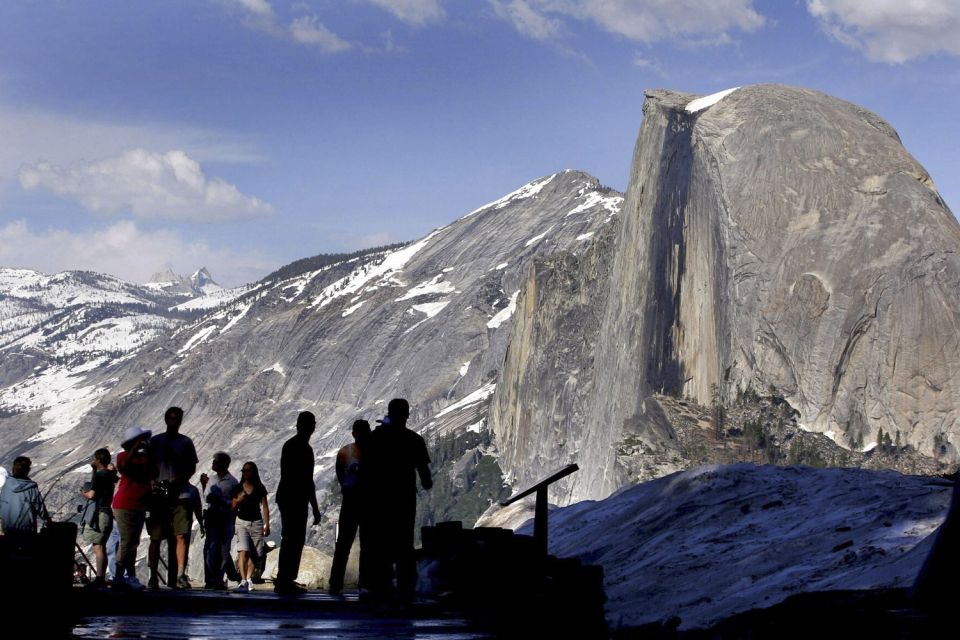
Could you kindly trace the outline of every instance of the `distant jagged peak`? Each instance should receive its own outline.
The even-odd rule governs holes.
[[[203,294],[210,294],[224,289],[213,278],[209,271],[206,267],[201,267],[190,276],[189,280],[193,288],[197,291]]]
[[[169,267],[164,270],[159,271],[154,273],[147,284],[178,284],[190,281],[175,272]]]

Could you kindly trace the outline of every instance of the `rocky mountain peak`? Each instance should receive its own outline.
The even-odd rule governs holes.
[[[687,396],[707,407],[749,391],[779,394],[798,412],[801,428],[822,433],[849,449],[868,449],[881,431],[932,458],[956,461],[960,427],[960,350],[953,328],[960,325],[960,227],[922,168],[902,146],[892,128],[869,110],[815,91],[780,85],[755,85],[703,97],[671,91],[648,91],[618,238],[608,246],[610,254],[554,267],[528,282],[516,303],[528,310],[524,324],[514,324],[511,346],[490,416],[506,470],[522,483],[535,479],[532,469],[576,462],[585,470],[572,478],[561,501],[602,497],[638,476],[638,467],[615,456],[624,441],[644,443],[642,448],[676,447],[675,435],[649,399],[659,393]],[[569,336],[575,324],[584,347],[574,351]],[[546,290],[541,280],[551,273],[554,287]]]

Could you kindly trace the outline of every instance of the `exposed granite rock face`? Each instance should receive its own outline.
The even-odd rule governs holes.
[[[527,311],[517,323],[491,418],[504,456],[504,471],[522,482],[553,466],[577,460],[583,469],[552,497],[560,501],[605,496],[623,484],[627,475],[615,461],[614,445],[629,435],[663,443],[672,435],[648,398],[655,393],[680,393],[708,406],[714,394],[729,399],[739,391],[776,389],[798,410],[804,427],[827,433],[844,445],[871,444],[880,428],[927,455],[956,459],[955,439],[960,438],[957,409],[960,392],[960,227],[921,166],[905,151],[892,127],[862,108],[810,90],[774,85],[743,87],[698,112],[685,109],[696,96],[666,91],[648,92],[620,229],[606,285],[588,265],[580,276],[567,274],[566,291],[590,287],[593,303],[604,305],[581,315],[586,335],[578,354],[569,350],[563,327],[574,322],[567,305],[542,292],[539,279],[531,278],[518,304]],[[569,376],[551,374],[558,358],[566,371],[580,370],[573,391]],[[569,406],[584,424],[566,434]],[[551,398],[564,408],[550,413]],[[558,448],[566,440],[577,446]]]
[[[34,474],[43,484],[72,467],[85,473],[68,474],[63,500],[68,500],[85,477],[88,456],[101,445],[115,450],[122,430],[133,424],[160,431],[165,407],[178,404],[187,410],[182,432],[194,438],[201,461],[198,471],[208,469],[213,452],[222,449],[232,453],[235,471],[244,460],[255,460],[269,489],[277,487],[280,449],[293,430],[297,412],[311,409],[319,421],[312,443],[317,456],[317,485],[328,489],[335,452],[350,439],[350,426],[357,417],[373,420],[385,414],[388,400],[402,396],[411,400],[411,426],[432,441],[485,430],[486,411],[504,359],[516,298],[533,260],[557,253],[579,254],[590,246],[589,239],[616,219],[623,197],[582,172],[568,171],[539,179],[409,245],[302,273],[265,280],[228,305],[205,315],[112,369],[97,374],[106,391],[73,429],[44,441],[28,442],[30,425],[21,415],[0,419],[0,433],[6,425],[17,426],[16,440],[3,450],[30,455],[35,461]],[[316,536],[330,538],[338,502],[335,497]],[[55,491],[50,503],[60,503]]]

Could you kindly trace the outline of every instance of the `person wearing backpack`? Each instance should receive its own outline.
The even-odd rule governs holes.
[[[81,493],[89,502],[87,512],[84,519],[82,537],[84,541],[92,545],[94,551],[96,576],[91,586],[105,588],[107,560],[106,545],[114,525],[112,506],[117,475],[111,463],[111,455],[105,447],[96,451],[91,462],[93,473],[89,488],[82,489]]]
[[[347,561],[360,524],[362,503],[361,484],[361,464],[362,450],[371,432],[370,424],[365,420],[356,420],[352,426],[353,443],[344,446],[338,451],[335,468],[338,481],[341,488],[342,500],[336,534],[335,551],[328,586],[330,595],[339,595],[342,590]]]

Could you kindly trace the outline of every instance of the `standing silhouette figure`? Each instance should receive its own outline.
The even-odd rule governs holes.
[[[305,592],[304,588],[295,583],[306,539],[307,513],[308,506],[312,508],[314,527],[321,522],[314,479],[314,452],[308,441],[315,429],[316,421],[313,413],[305,411],[298,415],[296,426],[297,434],[286,442],[282,447],[280,479],[276,494],[276,503],[280,511],[281,523],[281,541],[277,575],[274,584],[274,592],[290,595]]]
[[[356,420],[352,426],[353,443],[344,446],[338,451],[335,468],[338,481],[340,485],[342,498],[336,534],[336,544],[329,582],[329,591],[331,595],[338,595],[342,591],[347,561],[360,524],[363,498],[362,494],[363,452],[371,432],[369,423],[365,420]]]
[[[414,533],[417,491],[416,480],[418,474],[423,488],[429,490],[433,484],[429,466],[430,460],[424,439],[406,427],[409,416],[409,403],[404,399],[392,399],[388,406],[388,414],[370,436],[369,451],[364,451],[364,482],[370,481],[365,499],[364,520],[361,524],[361,548],[368,547],[368,557],[361,560],[361,575],[371,597],[375,599],[388,598],[394,594],[392,580],[394,569],[396,573],[396,596],[403,601],[413,600],[417,577],[414,550]]]

